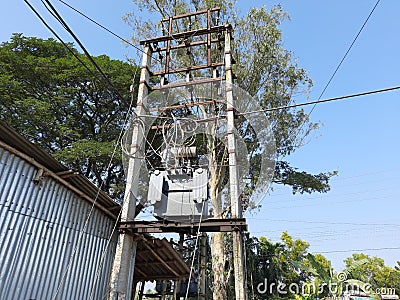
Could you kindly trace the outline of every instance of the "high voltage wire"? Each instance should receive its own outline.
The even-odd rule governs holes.
[[[378,196],[367,198],[351,200],[339,201],[336,202],[332,201],[328,203],[322,203],[320,202],[303,205],[286,206],[280,207],[267,207],[264,209],[269,210],[280,210],[284,209],[301,208],[308,207],[323,206],[327,204],[331,205],[336,204],[353,203],[357,202],[361,202],[379,199],[380,200],[385,199],[389,199],[397,197],[398,196],[394,194],[392,195],[387,195],[383,197],[382,196]]]
[[[381,0],[378,0],[371,11],[366,19],[355,37],[344,55],[335,70],[319,96],[318,99],[322,98],[322,97],[332,81],[342,64],[351,50],[364,28],[367,23],[375,10],[380,1]],[[310,115],[313,111],[317,104],[316,102],[312,108],[309,114]]]
[[[394,177],[390,178],[385,178],[378,180],[360,182],[356,182],[356,183],[352,182],[345,184],[335,184],[334,187],[336,191],[339,188],[353,187],[363,185],[375,185],[378,183],[385,183],[393,181],[399,181],[400,177]],[[289,192],[276,194],[275,191],[274,192],[268,195],[268,199],[273,198],[275,199],[282,196],[288,196],[288,194],[293,195],[291,191]],[[322,196],[313,197],[301,198],[301,201],[311,199],[316,199],[320,198],[331,197],[329,194],[329,196],[325,196],[321,195]],[[301,195],[302,194],[297,194],[294,196],[300,197]],[[364,193],[361,191],[357,192],[354,193]],[[284,189],[281,189],[277,191],[281,191]],[[286,187],[289,188],[291,187]]]
[[[44,19],[34,7],[26,0],[23,1],[28,5],[28,6],[35,14],[50,32],[58,39],[73,56],[92,74],[92,76],[96,77],[96,76],[93,72],[79,57],[68,45],[54,30]]]
[[[308,105],[328,102],[335,101],[352,98],[369,95],[381,93],[390,91],[399,90],[400,86],[396,86],[392,87],[363,92],[352,94],[341,96],[330,98],[301,103],[289,105],[275,107],[271,108],[252,111],[247,112],[239,113],[239,115],[244,115],[257,113],[274,111],[284,109],[299,107]]]
[[[268,198],[264,200],[266,204],[278,204],[291,202],[306,201],[310,201],[320,199],[335,198],[342,197],[355,196],[367,193],[374,193],[378,192],[387,191],[398,190],[393,188],[388,188],[382,187],[384,188],[369,190],[364,190],[352,192],[348,192],[336,194],[323,195],[300,198],[293,198],[286,200],[284,200],[273,198],[277,201],[268,201]],[[283,195],[285,194],[279,194],[281,195],[279,196]],[[364,183],[359,183],[362,184],[366,184]]]
[[[317,221],[296,220],[279,219],[261,218],[248,218],[246,219],[263,220],[275,222],[283,222],[296,223],[317,224],[338,225],[348,225],[367,226],[400,226],[400,224],[388,223],[366,223],[346,222],[337,222]]]
[[[346,180],[363,177],[382,173],[386,173],[400,170],[400,168],[391,168],[389,169],[385,169],[374,172],[370,172],[358,174],[350,176],[343,177],[337,176],[339,177],[334,177],[330,179],[333,182],[340,182]],[[289,187],[283,186],[279,186],[277,187],[273,187],[270,192],[274,192],[284,190],[288,188]],[[284,195],[288,195],[285,193],[281,193],[283,194],[276,194],[276,197],[277,196]],[[339,187],[346,186],[348,186],[348,184],[346,185],[339,185]],[[270,197],[275,196],[274,194],[272,194],[268,196]],[[398,179],[396,178],[389,178],[389,180],[394,179]],[[356,183],[357,185],[362,184],[362,182],[360,183]]]
[[[355,43],[371,16],[374,11],[380,0],[377,1],[377,2],[368,16],[361,27],[358,33],[353,40],[353,41],[350,46],[341,60],[321,93],[317,99],[320,100],[322,97],[338,71],[345,59]],[[304,123],[300,125],[300,127],[290,132],[290,136],[294,139],[301,130],[303,127]],[[309,104],[314,104],[309,113],[307,114],[309,118],[318,103],[321,103],[317,101]]]
[[[356,232],[358,236],[362,234],[373,234],[377,233],[382,234],[382,232],[391,234],[397,232],[399,228],[392,228],[388,229],[387,227],[382,227],[371,230],[371,229],[362,231],[358,228],[348,228],[340,230],[332,231],[334,230],[327,230],[321,231],[321,229],[329,227],[311,227],[299,229],[293,228],[289,229],[285,229],[284,231],[290,231],[291,234],[295,236],[301,236],[302,238],[325,237],[341,235],[345,236],[348,235],[355,235],[352,233]],[[277,229],[273,230],[265,230],[252,232],[255,233],[267,233],[271,234],[282,233],[282,229]]]
[[[355,249],[341,250],[323,251],[318,251],[318,253],[323,254],[334,253],[338,253],[355,252],[372,251],[390,250],[399,250],[400,248],[400,247],[383,247],[379,248],[373,248]]]
[[[122,41],[128,44],[133,47],[137,50],[141,52],[145,53],[142,49],[135,45],[130,42],[116,33],[112,31],[106,27],[102,25],[93,19],[67,3],[62,0],[57,0],[60,2],[71,9],[85,18],[108,32]]]
[[[281,239],[282,232],[289,232],[291,236],[295,239],[307,240],[310,244],[314,246],[323,241],[328,241],[330,242],[340,240],[342,241],[347,240],[352,240],[356,235],[358,239],[364,237],[370,238],[374,235],[375,240],[386,241],[393,241],[393,238],[397,237],[396,230],[389,230],[381,229],[383,230],[371,231],[362,231],[362,232],[355,230],[351,231],[335,232],[310,232],[306,233],[294,232],[290,230],[274,231],[263,231],[251,232],[254,234],[260,236],[265,236],[272,240],[276,241]]]
[[[92,64],[96,68],[103,78],[114,91],[121,100],[125,99],[111,81],[110,79],[103,71],[90,54],[83,44],[71,29],[54,7],[49,0],[42,0],[42,3],[48,5],[44,5],[45,7],[56,19],[65,29],[73,38],[76,41]]]

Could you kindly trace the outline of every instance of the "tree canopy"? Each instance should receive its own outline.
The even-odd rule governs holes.
[[[10,41],[0,44],[0,118],[33,142],[48,151],[55,157],[72,169],[79,171],[101,187],[116,199],[120,199],[123,188],[123,176],[120,150],[113,152],[123,126],[131,98],[129,90],[135,72],[137,72],[137,67],[121,61],[111,59],[104,54],[93,58],[110,79],[117,91],[101,78],[84,55],[79,53],[70,43],[68,49],[62,44],[52,39],[45,40],[32,37],[26,37],[21,34],[14,34]],[[121,92],[124,99],[119,98]]]

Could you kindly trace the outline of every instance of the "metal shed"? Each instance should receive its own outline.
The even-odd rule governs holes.
[[[113,231],[120,206],[104,193],[99,193],[97,198],[98,189],[83,176],[72,172],[45,152],[28,141],[4,123],[0,124],[0,299],[103,299],[106,294],[118,236]],[[87,224],[84,230],[86,220]]]

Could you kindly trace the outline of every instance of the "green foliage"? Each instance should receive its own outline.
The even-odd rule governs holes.
[[[55,157],[74,170],[78,170],[97,184],[103,184],[101,188],[120,200],[123,187],[123,178],[120,153],[119,148],[113,157],[109,168],[107,168],[124,121],[124,117],[128,109],[130,96],[129,89],[133,75],[137,68],[123,62],[111,59],[104,55],[93,58],[111,80],[113,84],[125,98],[120,100],[115,90],[106,83],[94,69],[86,57],[69,45],[72,50],[93,72],[89,72],[62,44],[52,39],[45,40],[32,37],[25,37],[21,34],[14,34],[9,42],[4,42],[0,46],[0,118],[33,142],[50,152]]]
[[[333,176],[337,175],[337,171],[330,172],[326,173],[320,173],[315,175],[302,171],[298,171],[298,169],[291,166],[286,162],[283,161],[279,161],[276,168],[274,182],[277,183],[291,186],[294,194],[298,192],[302,194],[305,192],[309,193],[316,192],[327,192],[330,190],[329,179]]]
[[[350,257],[345,259],[346,268],[351,277],[352,278],[367,283],[371,284],[371,289],[375,291],[378,289],[387,288],[395,289],[398,296],[399,295],[400,289],[400,270],[396,267],[393,268],[386,266],[383,259],[375,256],[371,256],[361,253],[355,253]],[[361,265],[356,263],[362,261]]]
[[[307,253],[309,246],[307,242],[298,239],[294,240],[287,232],[283,232],[281,238],[281,242],[275,243],[264,237],[257,238],[248,236],[246,240],[246,258],[248,286],[248,293],[252,295],[252,299],[269,299],[285,297],[285,295],[279,294],[277,288],[277,284],[283,284],[287,287],[292,283],[300,285],[308,279],[310,275],[306,271],[291,262],[295,261],[303,265],[307,262]],[[267,281],[269,287],[276,287],[268,289],[266,293],[259,293],[256,286]],[[286,296],[292,299],[294,295],[288,293]]]

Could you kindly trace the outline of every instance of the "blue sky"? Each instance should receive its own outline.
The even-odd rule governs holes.
[[[250,232],[258,236],[263,235],[278,241],[281,231],[286,230],[295,237],[309,241],[312,251],[324,253],[337,270],[342,268],[342,260],[351,255],[351,249],[400,248],[400,204],[399,200],[400,190],[399,127],[400,91],[384,93],[317,105],[311,115],[312,121],[319,121],[324,125],[310,137],[307,144],[287,159],[302,170],[316,173],[327,171],[338,170],[339,174],[332,182],[332,189],[329,193],[293,196],[288,188],[277,186],[263,202],[263,207],[257,214],[247,214]],[[284,44],[298,59],[298,64],[309,72],[314,84],[308,99],[304,96],[297,96],[297,102],[316,100],[377,0],[357,0],[353,1],[335,0],[320,1],[316,0],[248,1],[239,0],[238,5],[244,14],[250,6],[271,6],[279,2],[292,18],[282,25]],[[400,27],[400,2],[395,0],[382,0],[325,93],[323,98],[331,97],[400,85],[399,71],[400,67],[398,34]],[[92,55],[106,54],[115,59],[124,59],[135,54],[135,50],[124,46],[120,41],[63,6],[57,1],[52,1]],[[6,0],[0,12],[0,41],[7,41],[13,32],[20,32],[27,36],[52,37],[51,33],[45,28],[22,1]],[[129,38],[132,29],[122,21],[122,15],[135,9],[131,1],[82,1],[74,0],[67,2],[125,38]],[[368,254],[382,257],[388,265],[393,266],[400,257],[400,249],[382,250],[364,250]],[[72,41],[60,26],[50,22],[58,33],[67,41]],[[36,0],[31,3],[40,8],[40,1]],[[52,19],[40,9],[47,20]],[[311,111],[311,107],[306,107],[305,112]]]

